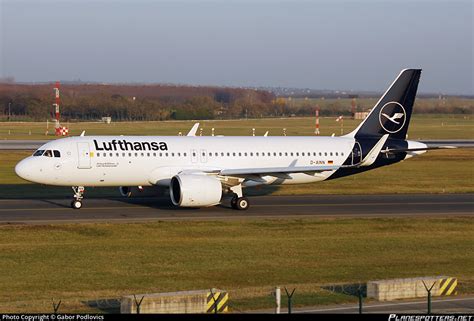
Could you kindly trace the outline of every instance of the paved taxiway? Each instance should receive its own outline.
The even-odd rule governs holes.
[[[427,303],[426,299],[416,299],[418,300],[411,301],[379,302],[365,303],[363,306],[363,313],[397,313],[410,314],[427,313]],[[441,313],[445,314],[456,313],[467,313],[472,314],[474,311],[474,297],[436,297],[432,299],[432,313]],[[359,306],[355,304],[344,304],[339,306],[306,308],[295,309],[294,313],[359,313]],[[282,313],[286,313],[285,309]]]
[[[93,222],[133,222],[163,220],[213,220],[265,218],[330,217],[396,217],[403,216],[407,217],[422,216],[474,216],[474,194],[413,194],[411,195],[326,195],[304,196],[262,196],[250,197],[251,207],[246,211],[237,211],[230,208],[227,201],[224,205],[214,207],[197,209],[181,208],[172,207],[168,198],[142,198],[84,199],[83,208],[79,210],[70,209],[70,199],[0,199],[0,224],[27,224]]]

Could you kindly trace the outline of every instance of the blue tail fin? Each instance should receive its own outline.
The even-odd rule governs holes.
[[[421,69],[403,69],[389,88],[376,104],[365,120],[352,132],[346,136],[356,137],[354,138],[373,137],[380,137],[386,134],[391,138],[405,140],[412,112],[418,85],[421,73]]]

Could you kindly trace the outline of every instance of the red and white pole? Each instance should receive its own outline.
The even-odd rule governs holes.
[[[55,102],[53,105],[55,109],[55,118],[56,122],[55,127],[56,131],[56,135],[60,135],[60,129],[59,131],[60,125],[59,121],[60,117],[60,93],[59,91],[60,87],[60,83],[57,81],[54,88],[53,89],[55,97]]]
[[[317,104],[315,114],[316,118],[315,125],[315,135],[319,135],[320,134],[319,125],[319,107]]]

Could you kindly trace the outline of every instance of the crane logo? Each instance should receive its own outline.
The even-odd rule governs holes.
[[[396,133],[401,130],[404,126],[406,121],[406,112],[403,106],[397,102],[393,101],[387,103],[381,108],[379,116],[379,120],[380,124],[385,131],[389,133]]]

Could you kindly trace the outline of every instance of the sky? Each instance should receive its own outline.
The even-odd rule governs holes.
[[[404,67],[423,68],[419,91],[427,93],[462,94],[474,95],[474,30],[474,1],[407,0],[389,1],[376,0],[314,1],[230,0],[210,1],[188,0],[166,1],[136,0],[132,1],[50,0],[0,0],[0,78],[13,77],[20,82],[39,82],[61,80],[75,80],[118,83],[138,82],[201,85],[287,87],[324,89],[383,91]]]

